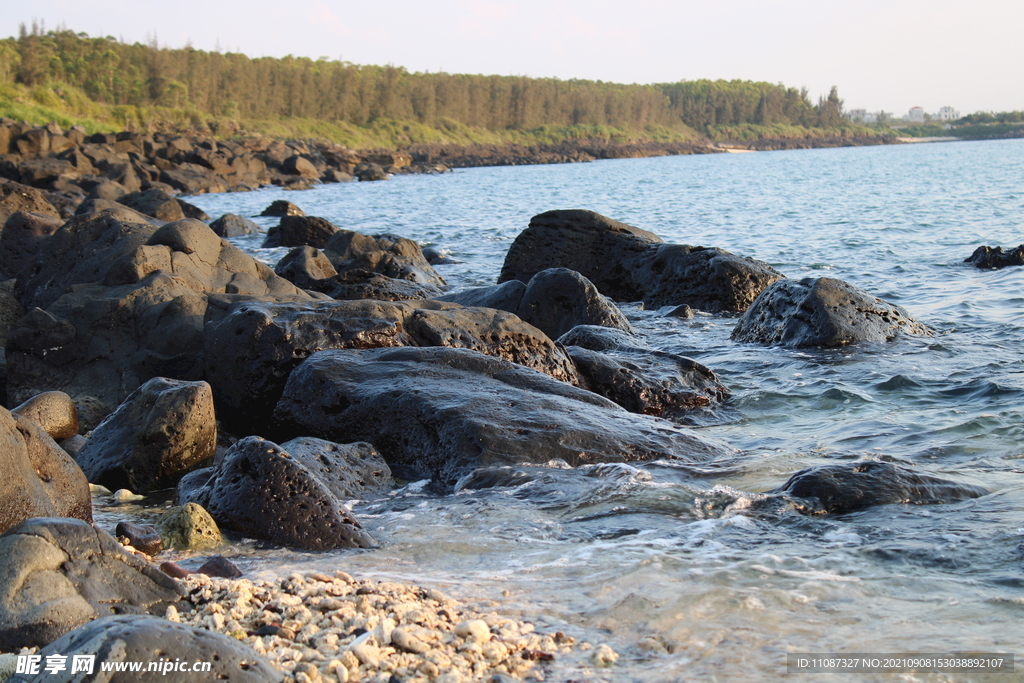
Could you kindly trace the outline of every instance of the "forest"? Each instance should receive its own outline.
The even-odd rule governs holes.
[[[89,109],[88,103],[103,103],[124,119],[123,123],[149,128],[171,125],[201,127],[207,118],[239,122],[237,126],[252,129],[256,122],[299,120],[335,123],[339,130],[386,128],[389,123],[405,122],[406,135],[428,136],[468,128],[477,131],[557,131],[559,135],[644,138],[801,137],[871,134],[871,130],[851,125],[844,117],[837,89],[812,104],[805,89],[747,81],[693,81],[648,85],[626,85],[596,81],[508,76],[410,72],[397,66],[368,66],[327,59],[250,57],[240,54],[122,42],[110,37],[93,37],[68,30],[47,31],[36,25],[0,42],[0,115],[7,115],[2,106],[28,97],[37,103],[102,118],[112,110]]]

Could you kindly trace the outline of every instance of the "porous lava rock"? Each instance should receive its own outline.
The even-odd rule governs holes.
[[[558,267],[574,270],[592,282],[601,293],[617,301],[641,301],[652,307],[687,304],[696,309],[712,312],[742,312],[765,287],[784,276],[763,262],[735,255],[720,249],[697,246],[666,244],[657,235],[587,210],[551,210],[533,217],[527,229],[518,236],[507,253],[498,282],[517,280],[526,282],[541,270]]]
[[[1024,244],[1015,248],[1004,251],[1002,247],[979,246],[965,262],[973,265],[980,269],[999,269],[1010,266],[1019,266],[1024,265]]]
[[[283,449],[312,472],[341,500],[377,497],[387,491],[391,482],[391,471],[381,455],[368,443],[361,442],[346,444],[340,444],[313,437],[299,437],[280,444]]]
[[[833,347],[868,341],[890,341],[900,334],[928,336],[932,333],[927,327],[917,322],[902,308],[879,299],[841,280],[830,278],[807,278],[799,281],[789,280],[777,281],[764,291],[736,323],[731,336],[736,341],[795,347]]]
[[[47,435],[55,441],[59,441],[70,438],[78,434],[79,424],[76,406],[72,398],[63,392],[52,391],[42,393],[32,398],[11,410],[13,414],[23,417],[40,426]]]
[[[593,462],[617,462],[666,458],[705,463],[732,454],[726,446],[657,418],[635,415],[591,392],[567,384],[535,370],[467,349],[406,347],[394,349],[317,351],[292,372],[274,414],[278,430],[343,442],[368,441],[378,449],[397,476],[408,479],[432,478],[439,487],[450,489],[461,475],[477,467],[525,462],[542,463],[558,457],[573,466]]]

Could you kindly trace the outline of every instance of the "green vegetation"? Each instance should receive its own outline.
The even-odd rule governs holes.
[[[121,43],[110,37],[95,38],[65,30],[45,32],[34,26],[17,37],[0,40],[0,115],[40,124],[54,119],[64,126],[79,123],[91,132],[125,129],[207,131],[223,137],[243,131],[277,137],[323,138],[354,147],[400,147],[417,143],[482,144],[535,144],[577,139],[616,141],[682,141],[700,138],[745,140],[780,137],[816,137],[873,134],[869,129],[852,127],[845,121],[836,88],[814,105],[803,90],[747,81],[697,81],[655,85],[624,85],[595,81],[411,72],[392,66],[361,66],[345,62],[302,58],[252,58],[238,54]]]

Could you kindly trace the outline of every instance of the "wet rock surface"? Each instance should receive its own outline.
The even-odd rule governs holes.
[[[124,488],[143,494],[153,489],[174,485],[182,474],[202,461],[213,457],[216,449],[217,431],[212,392],[209,384],[201,381],[191,382],[154,377],[137,389],[109,416],[94,431],[76,458],[91,483],[101,484],[112,490]]]
[[[791,347],[832,347],[864,341],[890,341],[900,334],[929,336],[931,332],[927,327],[917,322],[902,308],[888,303],[840,280],[829,278],[807,278],[799,281],[785,280],[772,284],[739,319],[732,333],[734,341],[776,344]]]
[[[311,354],[326,349],[410,346],[445,346],[469,348],[546,372],[557,379],[571,383],[576,382],[576,371],[570,359],[543,333],[506,312],[482,308],[465,308],[456,304],[435,302],[323,301],[272,303],[257,301],[232,303],[224,299],[225,306],[212,316],[205,330],[206,377],[214,389],[218,410],[223,418],[255,427],[268,417],[292,369]]]
[[[49,655],[64,656],[70,653],[95,656],[96,670],[99,674],[99,663],[111,663],[152,662],[169,664],[166,671],[145,674],[173,683],[191,683],[198,680],[223,680],[241,683],[279,683],[284,675],[250,648],[229,636],[151,616],[108,616],[79,627],[40,650],[44,666]],[[36,676],[17,674],[9,681],[49,681],[65,683],[81,680],[81,674],[73,675],[71,665],[64,670],[54,673],[43,670]],[[140,673],[127,671],[104,674],[103,680],[112,683],[129,683],[140,680]],[[190,670],[195,662],[210,662],[211,670],[200,673]],[[175,670],[178,663],[187,663],[188,671]]]
[[[255,437],[246,437],[233,446],[200,486],[187,482],[178,491],[180,502],[194,502],[206,508],[219,525],[251,537],[270,541],[284,546],[314,550],[375,547],[376,542],[344,508],[343,501],[331,489],[338,481],[325,482],[319,475],[318,468],[312,469],[274,443]],[[204,471],[198,471],[191,476],[195,482]]]
[[[765,264],[753,259],[734,255],[720,249],[666,244],[654,234],[587,210],[554,210],[533,217],[528,228],[517,237],[508,251],[499,279],[499,283],[511,280],[527,281],[543,269],[559,267],[575,270],[594,283],[601,293],[617,301],[641,301],[652,307],[686,304],[696,309],[712,312],[740,312],[746,309],[763,289],[784,276]]]
[[[971,264],[980,269],[1000,269],[1006,267],[1024,265],[1024,244],[1014,248],[1004,251],[1002,247],[979,246],[964,262]]]
[[[695,410],[721,404],[729,398],[730,393],[711,369],[687,357],[651,348],[638,338],[618,330],[594,326],[577,326],[559,338],[558,343],[565,346],[580,375],[581,385],[611,400],[631,412],[658,416],[685,421]]]
[[[306,216],[284,215],[278,226],[270,228],[263,244],[263,248],[278,247],[311,246],[315,248],[323,249],[338,230],[329,220],[312,216]]]
[[[658,419],[630,414],[608,400],[530,369],[464,349],[436,348],[321,351],[311,356],[291,374],[274,416],[279,430],[339,441],[365,440],[376,446],[396,475],[409,479],[433,478],[439,486],[450,488],[466,471],[486,465],[545,462],[558,457],[573,465],[604,461],[613,462],[670,458],[705,462],[729,456],[731,452],[722,445]]]
[[[115,614],[163,614],[168,606],[180,603],[186,593],[182,586],[144,561],[125,551],[113,537],[83,521],[64,518],[32,518],[5,532],[0,538],[0,647],[8,651],[12,648],[47,645],[69,631],[95,618]]]

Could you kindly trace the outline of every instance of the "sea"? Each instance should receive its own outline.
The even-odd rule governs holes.
[[[405,483],[384,500],[351,501],[353,512],[382,545],[378,550],[311,553],[238,542],[234,559],[252,576],[341,569],[364,578],[403,581],[436,588],[473,606],[595,644],[608,643],[621,657],[609,668],[596,668],[584,652],[557,657],[547,670],[547,681],[1000,681],[1024,681],[1024,267],[983,271],[962,262],[980,245],[1013,247],[1024,242],[1024,139],[682,156],[567,164],[463,169],[439,175],[399,175],[387,181],[322,185],[307,191],[264,190],[187,198],[214,217],[231,211],[270,228],[278,219],[257,217],[272,201],[283,198],[345,230],[402,235],[441,250],[459,263],[436,267],[454,290],[495,284],[506,250],[535,214],[554,209],[588,209],[655,233],[668,242],[717,247],[766,262],[791,278],[832,276],[902,307],[936,334],[832,349],[791,349],[730,341],[736,317],[699,312],[687,320],[623,301],[622,309],[649,345],[696,359],[714,370],[733,394],[728,404],[693,421],[692,428],[734,446],[741,457],[693,470],[667,461],[581,468],[531,467],[520,485],[437,495],[418,482]],[[893,462],[930,475],[981,486],[990,494],[950,504],[889,504],[840,515],[751,515],[744,505],[808,466],[851,462],[865,458]],[[820,659],[869,654],[890,658],[916,654],[950,655],[964,651],[1017,656],[1016,673],[949,671],[804,672],[789,667],[795,654]],[[262,249],[262,236],[232,241],[272,265],[288,250]]]

